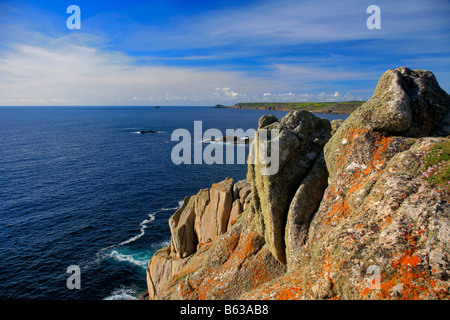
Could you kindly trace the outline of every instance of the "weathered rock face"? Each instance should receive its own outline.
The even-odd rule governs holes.
[[[278,121],[273,117],[264,116],[259,122],[260,126],[252,144],[253,152],[257,153],[261,143],[260,138],[261,130],[278,130],[279,156],[279,167],[277,172],[273,174],[262,174],[264,168],[271,165],[260,161],[251,162],[249,157],[248,171],[247,178],[252,182],[252,201],[256,214],[257,230],[265,238],[271,252],[281,263],[286,264],[286,259],[284,235],[290,202],[303,179],[307,176],[326,143],[331,136],[331,125],[329,121],[315,116],[311,113],[306,111],[296,111],[290,113]],[[274,138],[273,137],[268,146],[270,148]]]
[[[249,207],[227,233],[218,238],[212,245],[201,249],[191,257],[189,262],[172,277],[173,284],[158,297],[162,299],[237,299],[243,294],[256,288],[260,285],[285,273],[286,268],[275,259],[270,252],[263,238],[256,232],[254,222],[254,214]]]
[[[210,188],[209,195],[209,201],[204,210],[198,210],[196,216],[195,230],[198,236],[200,243],[210,242],[215,240],[220,235],[226,232],[229,218],[231,212],[233,201],[233,191],[234,179],[228,179],[216,184],[215,184]]]
[[[234,184],[234,179],[227,179],[214,185],[209,189],[200,190],[196,196],[190,198],[186,197],[183,202],[182,206],[177,210],[169,220],[169,224],[171,232],[171,251],[181,258],[188,256],[196,250],[197,245],[213,241],[219,236],[225,232],[230,224],[230,216],[233,212],[233,218],[235,221],[242,211],[243,206],[240,201],[244,201],[248,194],[243,193],[241,198],[239,192],[242,189],[250,190],[248,182],[244,181]],[[235,209],[232,213],[232,207]]]
[[[378,84],[373,97],[366,104],[355,117],[359,117],[372,131],[383,132],[388,135],[395,135],[417,137],[430,135],[431,133],[442,129],[441,122],[443,118],[448,112],[448,107],[450,102],[449,97],[439,86],[434,76],[431,72],[422,70],[413,70],[402,68],[389,70],[383,75]]]
[[[372,98],[353,113],[343,123],[323,121],[307,113],[293,112],[280,120],[266,116],[259,121],[260,128],[278,129],[280,144],[280,168],[276,175],[261,175],[261,164],[249,164],[248,179],[236,183],[228,179],[187,199],[171,219],[172,245],[156,252],[146,272],[150,299],[433,299],[450,299],[450,221],[449,188],[424,180],[422,162],[425,152],[449,140],[450,98],[439,86],[431,72],[401,68],[387,71],[381,78]],[[208,231],[201,227],[203,223],[210,225]]]
[[[251,197],[251,186],[248,180],[241,180],[236,183],[231,179],[227,179],[207,189],[200,190],[198,194],[184,200],[183,204],[169,220],[170,229],[172,234],[170,246],[156,252],[150,262],[147,271],[147,284],[150,299],[197,299],[201,298],[212,299],[222,298],[235,299],[245,292],[285,272],[285,267],[275,260],[268,249],[263,238],[256,232],[253,209],[250,205]]]
[[[285,239],[286,247],[287,264],[290,270],[296,268],[299,264],[297,256],[301,251],[301,249],[305,242],[308,234],[309,225],[311,218],[318,208],[325,190],[328,184],[328,173],[322,152],[310,173],[301,183],[296,192],[291,202],[287,218]]]
[[[197,236],[194,231],[195,212],[196,202],[197,202],[195,198],[189,199],[187,196],[184,200],[182,205],[169,220],[169,224],[172,236],[171,239],[171,250],[176,253],[178,257],[185,257],[193,252],[198,242]],[[201,191],[200,194],[203,194],[207,196],[209,201],[209,193]]]
[[[420,160],[423,152],[448,138],[422,136],[441,134],[444,120],[450,109],[448,95],[440,89],[431,73],[401,68],[387,71],[380,81],[372,99],[355,111],[336,131],[324,148],[324,154],[329,175],[328,184],[319,206],[308,226],[306,240],[301,228],[294,228],[301,237],[286,238],[287,248],[291,248],[287,274],[247,294],[245,298],[257,299],[269,297],[268,292],[278,292],[273,298],[314,299],[424,299],[449,298],[449,263],[448,259],[450,236],[448,227],[450,223],[450,207],[445,198],[445,190],[424,180],[420,166]],[[300,217],[303,206],[296,207],[296,196],[290,206]]]

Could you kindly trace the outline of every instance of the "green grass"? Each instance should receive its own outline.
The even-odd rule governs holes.
[[[178,277],[176,282],[178,283],[184,280],[189,274],[185,274],[183,275],[182,275]]]
[[[289,111],[300,110],[305,110],[313,112],[322,113],[336,113],[349,114],[364,103],[364,101],[347,101],[345,102],[279,102],[250,103],[239,103],[235,104],[232,108],[252,109],[275,110]]]
[[[423,177],[427,180],[441,185],[447,188],[450,186],[450,140],[435,145],[428,150],[423,152],[423,156],[421,160],[421,165]]]

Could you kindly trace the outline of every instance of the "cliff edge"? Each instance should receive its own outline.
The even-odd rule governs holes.
[[[386,71],[379,81],[372,98],[352,113],[344,122],[321,119],[306,111],[294,111],[279,120],[272,116],[262,117],[251,148],[259,147],[261,129],[277,130],[280,155],[278,172],[272,175],[260,174],[267,164],[249,162],[247,179],[237,182],[229,178],[185,199],[180,209],[170,218],[171,244],[155,253],[146,271],[149,299],[449,299],[450,279],[449,251],[450,247],[449,162],[450,138],[450,96],[440,88],[433,74],[428,71],[399,68]]]

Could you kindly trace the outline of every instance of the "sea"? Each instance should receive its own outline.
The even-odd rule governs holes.
[[[184,128],[192,135],[191,144],[200,142],[194,140],[194,121],[202,121],[202,131],[212,128],[220,130],[226,136],[226,129],[256,129],[261,115],[270,114],[280,118],[288,113],[282,111],[231,109],[199,107],[0,107],[0,299],[51,300],[133,300],[146,290],[146,270],[148,262],[156,251],[170,244],[169,218],[180,206],[185,196],[195,195],[199,190],[230,177],[237,181],[246,178],[247,164],[236,161],[232,164],[175,164],[171,153],[181,140],[172,138],[173,131]],[[346,119],[346,115],[316,114],[329,119]],[[249,146],[241,145],[234,148],[244,148],[247,155]],[[201,144],[204,149],[209,144],[202,140]],[[144,134],[139,131],[158,131]],[[73,265],[79,270],[74,272]]]

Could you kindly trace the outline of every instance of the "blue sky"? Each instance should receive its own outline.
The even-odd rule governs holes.
[[[172,0],[138,1],[42,1],[0,1],[0,105],[200,105],[231,104],[250,101],[325,101],[366,100],[371,97],[379,77],[388,69],[402,66],[433,71],[443,90],[450,91],[450,0],[417,1],[413,0],[388,1],[362,0],[323,1],[313,0],[206,1]],[[66,28],[67,7],[74,4],[81,8],[81,30],[70,30]],[[365,23],[370,16],[365,10],[373,3],[381,8],[381,29],[369,30]]]

